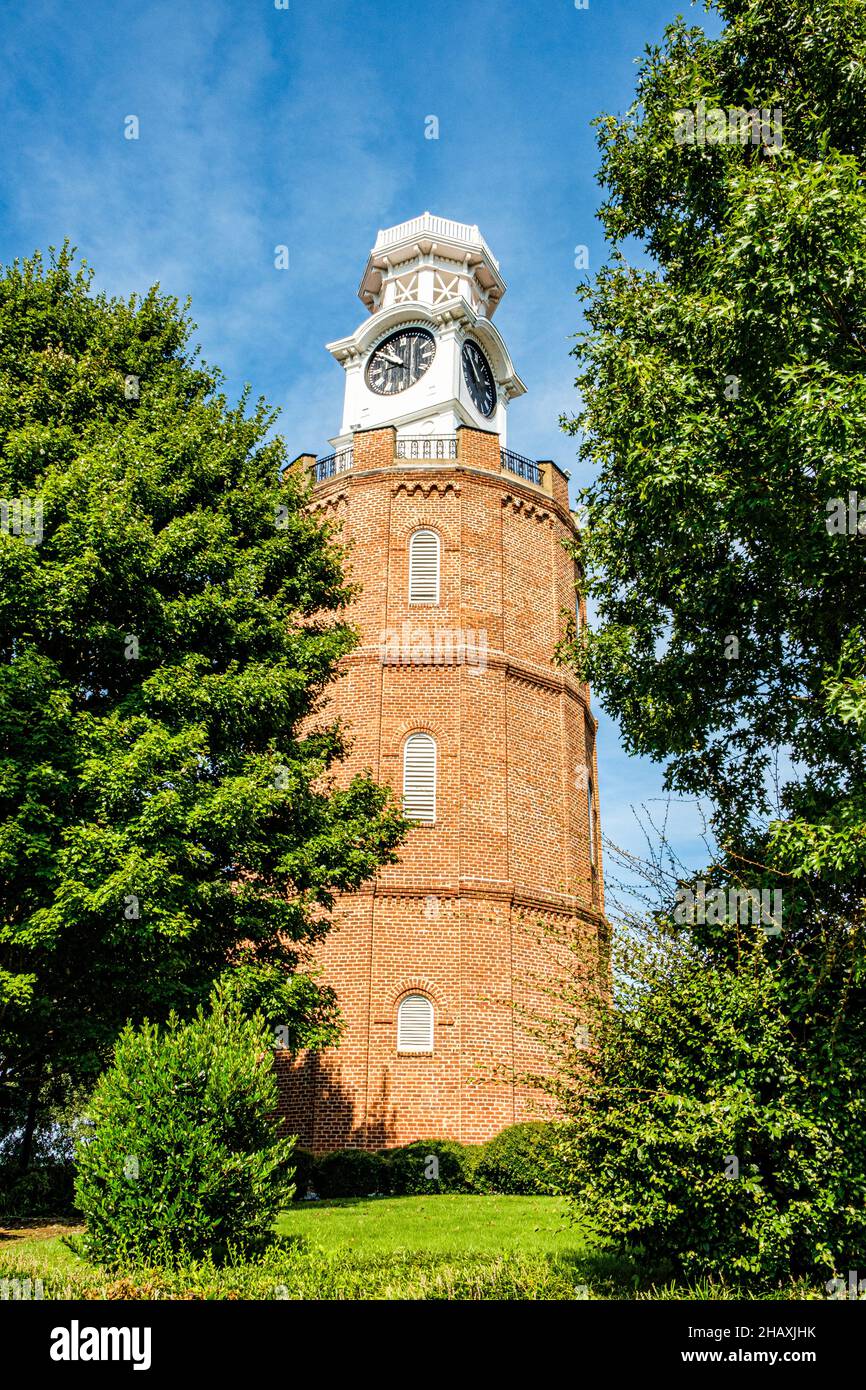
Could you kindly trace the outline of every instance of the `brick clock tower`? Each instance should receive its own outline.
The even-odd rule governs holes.
[[[480,1143],[515,1121],[539,1115],[539,1099],[524,1078],[544,1068],[545,1059],[523,1018],[543,1010],[556,964],[543,923],[581,937],[603,966],[605,946],[596,782],[595,733],[588,688],[552,662],[556,646],[574,620],[576,567],[561,543],[575,536],[566,475],[551,461],[532,461],[506,448],[507,408],[525,390],[492,318],[506,289],[499,266],[477,228],[426,214],[378,233],[358,291],[368,315],[354,333],[328,345],[346,375],[343,422],[328,458],[301,455],[294,466],[312,470],[311,508],[340,525],[360,592],[349,616],[362,640],[345,664],[326,709],[349,727],[352,749],[345,772],[367,769],[402,795],[407,814],[416,822],[395,863],[336,907],[332,931],[316,953],[325,980],[335,986],[346,1025],[338,1048],[280,1062],[281,1099],[287,1123],[304,1147],[320,1152],[348,1146],[379,1148],[437,1136]]]

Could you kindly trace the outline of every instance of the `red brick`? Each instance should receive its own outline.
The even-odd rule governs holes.
[[[575,536],[564,474],[548,463],[540,488],[501,469],[498,436],[465,427],[458,432],[458,458],[430,463],[395,459],[394,429],[356,433],[353,469],[314,487],[310,507],[338,520],[351,547],[350,573],[363,586],[350,616],[362,633],[361,646],[347,659],[326,711],[349,725],[354,742],[342,778],[365,768],[400,791],[403,741],[412,730],[429,730],[437,740],[438,756],[437,824],[412,830],[396,865],[384,867],[363,890],[338,901],[333,929],[316,954],[326,979],[336,987],[347,1026],[341,1047],[279,1063],[282,1108],[288,1128],[317,1153],[343,1146],[375,1148],[438,1136],[479,1143],[518,1119],[534,1117],[543,1103],[522,1078],[549,1065],[541,1048],[522,1023],[520,1010],[544,1011],[548,986],[562,967],[539,938],[540,921],[581,935],[593,952],[606,953],[601,874],[590,866],[586,790],[578,771],[587,762],[596,788],[595,729],[587,688],[552,662],[574,604],[575,565],[561,542]],[[382,665],[379,633],[403,625],[487,631],[487,669],[474,675],[465,665]],[[418,526],[432,526],[441,536],[441,602],[436,607],[408,605],[408,540]],[[436,1011],[433,1055],[397,1054],[398,1000],[413,990],[429,995]]]

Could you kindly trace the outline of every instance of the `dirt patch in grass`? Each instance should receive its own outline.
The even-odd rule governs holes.
[[[81,1233],[84,1229],[84,1224],[71,1222],[67,1219],[51,1218],[8,1218],[0,1220],[0,1241],[8,1240],[13,1241],[24,1239],[48,1239]]]

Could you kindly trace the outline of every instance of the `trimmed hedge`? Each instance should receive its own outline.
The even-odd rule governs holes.
[[[386,1164],[382,1156],[378,1153],[357,1149],[343,1149],[327,1154],[315,1161],[312,1177],[312,1186],[320,1197],[360,1197],[380,1194],[388,1190],[383,1182]]]
[[[466,1193],[474,1190],[468,1162],[469,1148],[454,1141],[442,1140],[424,1140],[384,1153],[389,1193],[393,1195],[412,1195],[438,1193]]]
[[[308,1191],[317,1194],[315,1171],[317,1161],[315,1155],[305,1150],[295,1148],[292,1153],[292,1165],[294,1169],[294,1181],[295,1185],[294,1200],[298,1201],[306,1198]]]
[[[297,1166],[295,1200],[302,1200],[310,1189],[320,1198],[363,1197],[374,1195],[424,1195],[438,1193],[492,1193],[518,1195],[556,1194],[561,1190],[557,1169],[557,1137],[560,1127],[540,1120],[510,1126],[484,1145],[463,1145],[455,1141],[439,1139],[422,1140],[397,1148],[374,1152],[357,1149],[340,1150],[318,1157],[296,1149],[291,1160]]]
[[[455,1141],[438,1139],[423,1140],[398,1148],[376,1152],[357,1149],[340,1150],[319,1157],[300,1149],[293,1150],[290,1162],[295,1171],[295,1201],[303,1200],[309,1191],[320,1198],[415,1195],[458,1193],[495,1193],[521,1195],[554,1194],[560,1190],[557,1174],[556,1142],[560,1127],[544,1122],[529,1122],[508,1127],[484,1145],[462,1145]],[[0,1218],[71,1214],[73,1210],[73,1168],[70,1163],[35,1167],[22,1176],[13,1165],[0,1165]]]
[[[560,1189],[557,1148],[558,1126],[542,1121],[531,1121],[510,1126],[482,1146],[474,1170],[474,1186],[477,1191],[523,1195],[555,1195]]]
[[[309,1192],[320,1198],[415,1195],[458,1193],[495,1193],[521,1195],[554,1194],[560,1190],[557,1174],[556,1142],[560,1127],[544,1122],[529,1122],[508,1127],[484,1145],[462,1145],[455,1141],[438,1139],[423,1140],[398,1148],[376,1152],[357,1149],[340,1150],[318,1157],[304,1150],[294,1149],[290,1162],[295,1171],[295,1201],[303,1200]],[[0,1165],[0,1218],[73,1214],[73,1168],[71,1163],[35,1167],[22,1176],[13,1165]]]

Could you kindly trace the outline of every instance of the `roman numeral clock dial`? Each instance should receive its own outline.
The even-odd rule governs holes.
[[[473,340],[468,340],[462,345],[462,361],[464,378],[472,401],[475,407],[483,417],[488,418],[492,415],[496,404],[496,385],[491,368],[483,352]]]
[[[417,382],[427,372],[435,354],[435,341],[432,334],[421,328],[409,328],[393,333],[377,346],[370,355],[366,370],[366,378],[369,388],[377,394],[385,396],[401,393]]]

